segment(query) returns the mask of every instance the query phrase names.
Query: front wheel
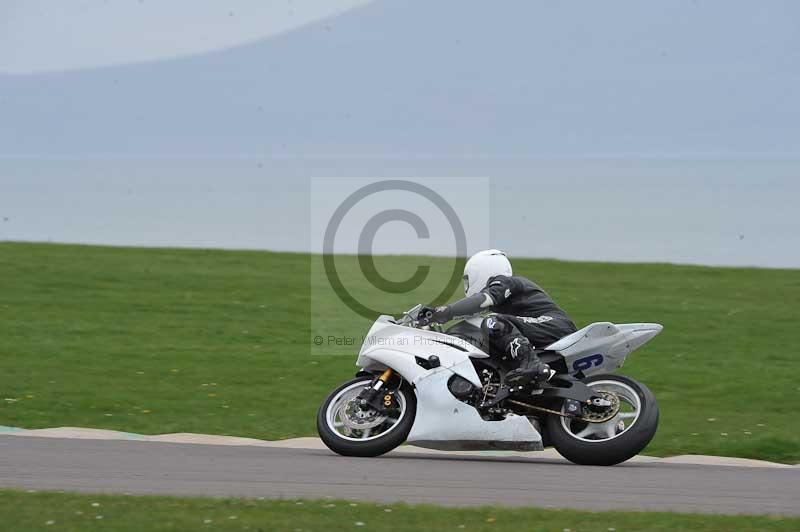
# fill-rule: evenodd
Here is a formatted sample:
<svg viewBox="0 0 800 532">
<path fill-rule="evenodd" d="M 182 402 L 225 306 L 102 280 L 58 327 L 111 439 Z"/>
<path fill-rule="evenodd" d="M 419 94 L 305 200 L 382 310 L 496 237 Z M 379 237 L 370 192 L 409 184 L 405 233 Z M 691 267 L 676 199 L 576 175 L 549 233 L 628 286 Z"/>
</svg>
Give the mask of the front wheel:
<svg viewBox="0 0 800 532">
<path fill-rule="evenodd" d="M 357 400 L 358 395 L 372 383 L 372 378 L 364 376 L 356 378 L 342 385 L 332 392 L 320 407 L 317 417 L 317 427 L 320 437 L 327 447 L 338 454 L 346 456 L 371 457 L 382 455 L 394 449 L 405 441 L 412 427 L 416 412 L 416 397 L 412 388 L 404 381 L 394 393 L 396 407 L 384 414 L 373 409 L 362 410 Z"/>
<path fill-rule="evenodd" d="M 583 382 L 595 391 L 614 394 L 619 398 L 620 408 L 617 414 L 609 420 L 602 423 L 590 423 L 575 419 L 550 414 L 546 421 L 546 426 L 550 440 L 560 454 L 574 463 L 585 465 L 614 465 L 628 460 L 644 449 L 654 436 L 658 427 L 659 412 L 656 400 L 651 391 L 644 385 L 630 378 L 617 375 L 600 375 L 587 378 Z"/>
</svg>

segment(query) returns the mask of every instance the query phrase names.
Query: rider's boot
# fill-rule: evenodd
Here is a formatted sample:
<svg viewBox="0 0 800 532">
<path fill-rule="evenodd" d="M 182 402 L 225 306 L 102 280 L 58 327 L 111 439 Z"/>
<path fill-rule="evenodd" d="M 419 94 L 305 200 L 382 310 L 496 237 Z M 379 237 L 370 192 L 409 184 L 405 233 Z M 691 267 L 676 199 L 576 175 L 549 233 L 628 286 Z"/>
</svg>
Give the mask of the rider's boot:
<svg viewBox="0 0 800 532">
<path fill-rule="evenodd" d="M 533 347 L 527 339 L 523 337 L 521 338 L 515 338 L 510 342 L 508 347 L 510 356 L 519 363 L 519 367 L 506 374 L 506 382 L 511 386 L 526 386 L 532 383 L 535 386 L 550 379 L 555 372 L 536 355 Z"/>
</svg>

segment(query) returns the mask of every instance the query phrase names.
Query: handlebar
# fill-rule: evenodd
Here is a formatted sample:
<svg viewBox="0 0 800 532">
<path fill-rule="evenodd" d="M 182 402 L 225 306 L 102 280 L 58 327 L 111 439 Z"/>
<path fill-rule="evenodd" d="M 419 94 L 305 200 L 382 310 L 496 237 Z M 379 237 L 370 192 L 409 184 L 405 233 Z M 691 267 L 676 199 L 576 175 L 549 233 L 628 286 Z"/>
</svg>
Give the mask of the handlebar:
<svg viewBox="0 0 800 532">
<path fill-rule="evenodd" d="M 402 317 L 398 322 L 398 324 L 415 328 L 429 327 L 437 325 L 430 322 L 435 312 L 431 308 L 418 304 L 408 311 L 404 312 Z"/>
</svg>

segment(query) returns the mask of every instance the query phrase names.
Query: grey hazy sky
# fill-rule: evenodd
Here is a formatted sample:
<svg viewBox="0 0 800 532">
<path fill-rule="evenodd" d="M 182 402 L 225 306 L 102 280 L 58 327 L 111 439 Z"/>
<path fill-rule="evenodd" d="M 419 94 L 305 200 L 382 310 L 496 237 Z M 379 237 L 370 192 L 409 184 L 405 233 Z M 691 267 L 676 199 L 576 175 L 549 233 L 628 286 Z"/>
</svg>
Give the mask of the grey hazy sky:
<svg viewBox="0 0 800 532">
<path fill-rule="evenodd" d="M 0 1 L 0 238 L 121 244 L 238 247 L 307 251 L 312 240 L 311 177 L 489 177 L 489 243 L 517 255 L 593 260 L 658 261 L 800 267 L 800 232 L 796 204 L 800 167 L 800 5 L 794 0 L 707 0 L 570 2 L 511 0 L 500 3 L 472 0 L 340 0 L 119 2 Z M 397 253 L 430 252 L 408 230 L 397 226 L 391 234 Z M 454 186 L 453 201 L 469 205 L 476 195 L 468 186 Z"/>
<path fill-rule="evenodd" d="M 106 0 L 4 0 L 0 6 L 0 72 L 19 74 L 98 67 L 135 62 L 163 60 L 226 48 L 287 32 L 319 19 L 365 4 L 371 0 L 228 0 L 224 2 L 205 0 L 127 0 L 110 2 Z"/>
<path fill-rule="evenodd" d="M 513 0 L 499 4 L 475 0 L 381 0 L 250 44 L 186 57 L 31 75 L 0 75 L 0 154 L 10 155 L 307 156 L 372 157 L 379 156 L 672 157 L 795 157 L 800 149 L 800 3 L 790 0 L 708 0 L 569 2 Z M 205 2 L 180 1 L 181 10 L 159 7 L 165 18 L 155 17 L 152 30 L 139 32 L 143 50 L 164 41 L 164 20 L 171 21 L 164 55 L 171 55 L 177 43 L 202 44 L 241 25 L 243 34 L 252 34 L 246 17 L 231 17 Z M 79 44 L 95 36 L 106 53 L 131 39 L 127 24 L 141 24 L 146 17 L 127 16 L 133 2 L 114 2 L 101 9 L 94 0 L 56 9 L 80 27 Z M 29 34 L 42 37 L 35 50 L 61 47 L 75 52 L 64 30 L 43 33 L 36 28 L 58 26 L 49 19 L 13 16 L 3 20 L 5 40 L 2 53 L 8 58 L 28 57 L 14 48 Z M 196 31 L 200 19 L 215 31 Z"/>
</svg>

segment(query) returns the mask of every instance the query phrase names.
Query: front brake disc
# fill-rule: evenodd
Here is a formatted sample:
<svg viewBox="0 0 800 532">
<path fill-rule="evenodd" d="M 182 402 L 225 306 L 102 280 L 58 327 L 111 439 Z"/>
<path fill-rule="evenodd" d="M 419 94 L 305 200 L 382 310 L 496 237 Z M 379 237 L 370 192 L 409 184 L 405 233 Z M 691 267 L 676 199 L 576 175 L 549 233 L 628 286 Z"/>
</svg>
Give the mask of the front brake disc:
<svg viewBox="0 0 800 532">
<path fill-rule="evenodd" d="M 354 398 L 342 404 L 339 410 L 339 417 L 346 427 L 350 429 L 366 429 L 375 427 L 383 423 L 388 417 L 384 414 L 379 414 L 375 409 L 363 410 Z"/>
</svg>

